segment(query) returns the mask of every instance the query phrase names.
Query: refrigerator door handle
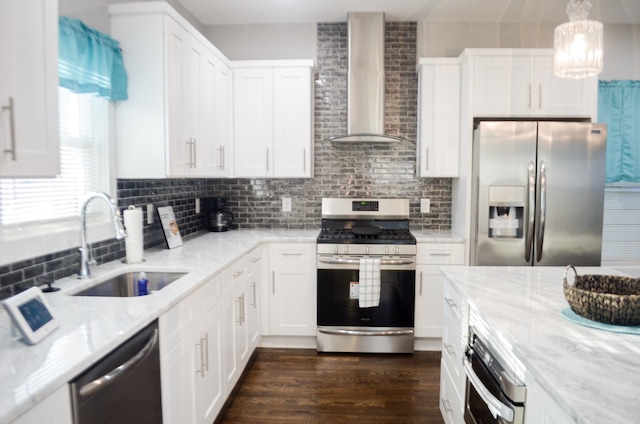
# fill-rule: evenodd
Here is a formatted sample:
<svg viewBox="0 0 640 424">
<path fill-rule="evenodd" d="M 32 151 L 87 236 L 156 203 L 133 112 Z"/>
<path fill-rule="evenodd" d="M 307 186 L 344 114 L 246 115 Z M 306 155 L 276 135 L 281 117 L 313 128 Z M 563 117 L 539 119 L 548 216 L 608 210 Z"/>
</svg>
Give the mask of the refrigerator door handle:
<svg viewBox="0 0 640 424">
<path fill-rule="evenodd" d="M 534 233 L 535 207 L 535 190 L 536 192 L 535 167 L 533 161 L 531 161 L 528 166 L 528 176 L 527 180 L 528 196 L 527 206 L 528 212 L 528 216 L 526 234 L 527 234 L 525 244 L 525 260 L 530 263 L 531 259 Z"/>
<path fill-rule="evenodd" d="M 541 162 L 539 171 L 540 191 L 540 214 L 539 225 L 537 230 L 536 253 L 536 262 L 540 262 L 542 255 L 543 244 L 545 228 L 546 204 L 546 164 L 543 162 Z"/>
</svg>

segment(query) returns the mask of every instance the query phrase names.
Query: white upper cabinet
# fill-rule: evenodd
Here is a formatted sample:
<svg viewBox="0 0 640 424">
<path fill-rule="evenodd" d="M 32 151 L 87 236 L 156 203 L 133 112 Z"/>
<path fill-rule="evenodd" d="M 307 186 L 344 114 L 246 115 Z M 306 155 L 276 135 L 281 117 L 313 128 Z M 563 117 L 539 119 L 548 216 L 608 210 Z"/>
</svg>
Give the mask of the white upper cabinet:
<svg viewBox="0 0 640 424">
<path fill-rule="evenodd" d="M 117 177 L 122 178 L 210 177 L 228 175 L 230 160 L 225 156 L 231 151 L 228 146 L 231 141 L 229 112 L 231 83 L 229 62 L 222 54 L 169 5 L 159 2 L 109 4 L 111 35 L 120 42 L 129 79 L 129 100 L 116 104 L 116 133 Z"/>
<path fill-rule="evenodd" d="M 60 171 L 59 133 L 58 116 L 58 0 L 1 0 L 0 5 L 0 56 L 2 60 L 0 67 L 0 177 L 42 177 L 58 175 Z"/>
<path fill-rule="evenodd" d="M 418 115 L 418 135 L 417 152 L 418 164 L 417 168 L 419 177 L 457 177 L 459 170 L 460 98 L 460 70 L 458 58 L 420 59 L 418 66 L 419 78 Z"/>
<path fill-rule="evenodd" d="M 578 117 L 595 118 L 597 105 L 597 77 L 577 80 L 558 78 L 553 73 L 553 51 L 545 49 L 466 49 L 461 57 L 469 62 L 470 71 L 473 117 Z"/>
<path fill-rule="evenodd" d="M 234 121 L 234 176 L 239 177 L 280 177 L 297 178 L 312 177 L 313 149 L 313 63 L 310 59 L 298 61 L 260 61 L 234 62 L 233 77 Z"/>
</svg>

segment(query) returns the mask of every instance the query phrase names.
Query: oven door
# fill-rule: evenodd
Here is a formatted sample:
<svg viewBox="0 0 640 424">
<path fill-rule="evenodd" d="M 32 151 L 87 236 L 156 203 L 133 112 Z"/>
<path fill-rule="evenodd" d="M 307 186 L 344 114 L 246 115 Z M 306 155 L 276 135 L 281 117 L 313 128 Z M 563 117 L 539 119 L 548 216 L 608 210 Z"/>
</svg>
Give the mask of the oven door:
<svg viewBox="0 0 640 424">
<path fill-rule="evenodd" d="M 380 278 L 381 290 L 379 307 L 360 308 L 358 297 L 359 265 L 360 257 L 336 257 L 319 255 L 317 261 L 317 326 L 346 327 L 375 327 L 414 328 L 415 276 L 415 257 L 399 257 L 381 258 L 381 267 Z"/>
<path fill-rule="evenodd" d="M 464 362 L 464 367 L 467 378 L 466 401 L 464 416 L 464 420 L 466 424 L 488 424 L 492 423 L 507 424 L 523 424 L 524 420 L 524 406 L 521 404 L 515 404 L 503 393 L 498 382 L 492 377 L 482 360 L 470 350 L 468 357 Z"/>
</svg>

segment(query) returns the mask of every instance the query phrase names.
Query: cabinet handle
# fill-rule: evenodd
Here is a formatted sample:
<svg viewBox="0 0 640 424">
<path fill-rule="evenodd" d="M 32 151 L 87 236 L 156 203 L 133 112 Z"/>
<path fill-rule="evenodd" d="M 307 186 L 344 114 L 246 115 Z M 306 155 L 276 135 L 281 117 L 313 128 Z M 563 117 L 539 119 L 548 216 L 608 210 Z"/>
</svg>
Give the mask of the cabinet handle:
<svg viewBox="0 0 640 424">
<path fill-rule="evenodd" d="M 540 83 L 538 88 L 539 94 L 538 92 L 539 96 L 538 108 L 541 109 L 542 109 L 542 84 Z"/>
<path fill-rule="evenodd" d="M 272 271 L 272 294 L 275 295 L 275 271 Z"/>
<path fill-rule="evenodd" d="M 531 82 L 528 86 L 529 99 L 528 106 L 529 109 L 532 109 L 532 85 Z"/>
<path fill-rule="evenodd" d="M 444 398 L 441 398 L 444 410 L 445 410 L 446 414 L 449 414 L 454 411 L 453 410 L 450 405 L 450 401 Z"/>
<path fill-rule="evenodd" d="M 257 308 L 256 291 L 256 282 L 253 282 L 252 286 L 253 294 L 253 301 L 252 306 L 255 310 Z"/>
<path fill-rule="evenodd" d="M 457 305 L 453 299 L 445 297 L 445 301 L 449 306 L 449 307 L 453 309 L 457 309 Z"/>
<path fill-rule="evenodd" d="M 197 143 L 196 145 L 197 140 L 194 138 L 192 142 L 193 148 L 193 166 L 191 167 L 196 168 L 197 166 Z"/>
<path fill-rule="evenodd" d="M 243 325 L 244 324 L 246 320 L 245 307 L 245 295 L 244 292 L 241 296 L 241 304 L 240 302 L 241 310 L 241 325 Z"/>
<path fill-rule="evenodd" d="M 254 264 L 260 261 L 260 257 L 256 257 L 252 259 L 252 263 Z"/>
<path fill-rule="evenodd" d="M 209 343 L 208 332 L 205 333 L 204 342 L 205 348 L 204 363 L 204 367 L 207 372 L 209 369 Z"/>
<path fill-rule="evenodd" d="M 233 274 L 233 278 L 237 278 L 243 274 L 244 272 L 244 270 L 240 270 Z"/>
<path fill-rule="evenodd" d="M 219 154 L 218 163 L 218 169 L 220 170 L 224 170 L 225 166 L 224 161 L 224 146 L 222 145 L 217 149 Z"/>
<path fill-rule="evenodd" d="M 306 148 L 303 148 L 303 172 L 306 173 Z"/>
<path fill-rule="evenodd" d="M 269 171 L 269 148 L 266 148 L 266 168 L 267 174 Z"/>
<path fill-rule="evenodd" d="M 427 172 L 429 169 L 429 149 L 427 146 L 425 149 L 425 162 L 424 160 L 426 167 Z"/>
<path fill-rule="evenodd" d="M 10 135 L 11 145 L 11 149 L 4 149 L 4 153 L 10 153 L 12 157 L 12 162 L 17 160 L 16 144 L 15 131 L 14 108 L 14 101 L 13 97 L 9 97 L 9 102 L 8 106 L 2 106 L 2 110 L 7 110 L 9 113 Z"/>
<path fill-rule="evenodd" d="M 443 346 L 447 354 L 451 357 L 455 357 L 455 351 L 452 346 L 452 345 L 445 343 L 443 343 Z"/>
<path fill-rule="evenodd" d="M 451 256 L 451 252 L 430 252 L 429 255 L 432 256 Z"/>
<path fill-rule="evenodd" d="M 195 345 L 199 347 L 200 353 L 200 370 L 196 369 L 196 374 L 200 373 L 200 376 L 204 378 L 205 365 L 204 364 L 204 343 L 203 338 L 200 338 L 200 343 L 196 343 Z"/>
<path fill-rule="evenodd" d="M 419 295 L 422 296 L 423 280 L 423 273 L 421 270 L 420 275 L 420 282 L 419 291 Z"/>
</svg>

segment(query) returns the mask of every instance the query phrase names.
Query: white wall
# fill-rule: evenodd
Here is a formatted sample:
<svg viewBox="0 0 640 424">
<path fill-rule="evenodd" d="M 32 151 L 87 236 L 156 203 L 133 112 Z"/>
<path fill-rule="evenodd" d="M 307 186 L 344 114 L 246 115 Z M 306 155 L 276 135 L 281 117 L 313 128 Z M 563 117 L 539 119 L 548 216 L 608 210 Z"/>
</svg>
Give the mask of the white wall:
<svg viewBox="0 0 640 424">
<path fill-rule="evenodd" d="M 458 22 L 439 23 L 429 22 L 421 22 L 418 26 L 418 57 L 456 57 L 466 48 L 553 48 L 553 34 L 555 25 L 547 24 L 514 23 L 498 24 Z M 640 79 L 640 26 L 606 24 L 604 28 L 604 68 L 598 79 L 602 80 L 625 79 Z"/>
<path fill-rule="evenodd" d="M 226 25 L 205 27 L 204 35 L 231 60 L 254 60 L 305 59 L 316 59 L 317 33 L 317 23 L 301 23 L 297 24 Z"/>
</svg>

